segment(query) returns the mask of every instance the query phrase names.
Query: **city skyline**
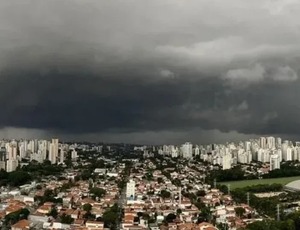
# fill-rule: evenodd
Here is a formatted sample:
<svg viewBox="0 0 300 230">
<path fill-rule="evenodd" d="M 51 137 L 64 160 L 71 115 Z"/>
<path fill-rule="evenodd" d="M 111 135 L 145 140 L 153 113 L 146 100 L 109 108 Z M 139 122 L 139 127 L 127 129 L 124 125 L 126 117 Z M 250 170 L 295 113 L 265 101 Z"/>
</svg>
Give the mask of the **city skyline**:
<svg viewBox="0 0 300 230">
<path fill-rule="evenodd" d="M 0 1 L 0 64 L 1 86 L 0 109 L 0 136 L 14 132 L 25 132 L 29 136 L 58 136 L 62 139 L 102 140 L 112 142 L 150 143 L 155 144 L 202 140 L 206 142 L 213 141 L 219 142 L 226 139 L 246 139 L 252 136 L 269 135 L 278 135 L 293 139 L 300 139 L 298 118 L 300 114 L 298 102 L 300 81 L 298 64 L 300 52 L 297 10 L 300 6 L 298 1 L 272 1 L 268 0 L 243 2 L 235 0 L 209 2 L 202 0 L 186 2 L 178 0 L 154 1 L 149 2 L 129 0 L 125 2 L 119 1 L 42 1 L 36 2 L 11 0 L 13 1 Z"/>
<path fill-rule="evenodd" d="M 268 137 L 280 138 L 283 140 L 287 140 L 295 143 L 300 141 L 300 138 L 294 137 L 290 138 L 289 136 L 271 135 L 244 135 L 243 138 L 236 138 L 235 134 L 232 136 L 228 136 L 223 139 L 209 139 L 210 141 L 204 139 L 200 139 L 196 136 L 189 139 L 182 139 L 174 141 L 164 141 L 163 139 L 158 142 L 153 142 L 151 138 L 143 141 L 133 141 L 133 139 L 128 141 L 124 141 L 124 139 L 110 140 L 111 139 L 105 140 L 105 137 L 101 138 L 95 137 L 92 139 L 87 139 L 80 137 L 75 137 L 69 136 L 66 138 L 60 135 L 54 135 L 50 132 L 46 132 L 42 134 L 44 132 L 39 132 L 36 136 L 36 132 L 28 134 L 28 132 L 23 130 L 20 131 L 16 129 L 16 132 L 6 132 L 3 136 L 0 129 L 0 140 L 7 140 L 5 141 L 14 140 L 18 141 L 23 140 L 50 140 L 54 138 L 58 138 L 61 143 L 67 142 L 72 143 L 76 143 L 76 142 L 80 143 L 101 144 L 119 144 L 142 145 L 154 146 L 171 145 L 180 145 L 186 142 L 190 142 L 196 145 L 222 144 L 231 143 L 236 143 L 243 142 L 251 140 L 257 140 L 263 137 L 267 138 Z"/>
</svg>

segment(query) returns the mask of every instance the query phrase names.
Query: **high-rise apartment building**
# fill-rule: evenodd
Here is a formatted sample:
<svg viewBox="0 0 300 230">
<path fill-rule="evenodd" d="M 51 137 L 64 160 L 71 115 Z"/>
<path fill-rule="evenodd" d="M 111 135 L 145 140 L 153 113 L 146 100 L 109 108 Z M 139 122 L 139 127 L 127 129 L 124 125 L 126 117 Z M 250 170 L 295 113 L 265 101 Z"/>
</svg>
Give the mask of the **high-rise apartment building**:
<svg viewBox="0 0 300 230">
<path fill-rule="evenodd" d="M 134 180 L 130 180 L 127 184 L 126 189 L 126 197 L 129 199 L 134 199 L 135 197 L 135 182 Z"/>
<path fill-rule="evenodd" d="M 276 153 L 276 155 L 271 155 L 270 158 L 270 171 L 274 170 L 275 169 L 280 169 L 280 164 L 279 157 Z"/>
<path fill-rule="evenodd" d="M 260 137 L 260 146 L 263 150 L 264 149 L 267 147 L 267 142 L 265 137 Z"/>
<path fill-rule="evenodd" d="M 230 169 L 231 169 L 231 158 L 232 160 L 231 154 L 225 154 L 222 159 L 222 164 L 223 170 Z"/>
<path fill-rule="evenodd" d="M 270 149 L 275 149 L 275 138 L 273 137 L 267 137 L 267 147 Z"/>
<path fill-rule="evenodd" d="M 58 156 L 58 139 L 52 139 L 52 142 L 50 143 L 49 150 L 49 159 L 53 165 L 54 164 L 56 163 L 56 160 Z"/>
<path fill-rule="evenodd" d="M 6 153 L 6 149 L 5 147 L 1 147 L 0 150 L 0 171 L 1 169 L 6 170 L 6 163 L 7 157 L 6 159 L 7 154 Z"/>
<path fill-rule="evenodd" d="M 186 158 L 192 158 L 193 151 L 193 147 L 191 143 L 189 142 L 187 142 L 181 146 L 181 152 L 183 157 Z"/>
</svg>

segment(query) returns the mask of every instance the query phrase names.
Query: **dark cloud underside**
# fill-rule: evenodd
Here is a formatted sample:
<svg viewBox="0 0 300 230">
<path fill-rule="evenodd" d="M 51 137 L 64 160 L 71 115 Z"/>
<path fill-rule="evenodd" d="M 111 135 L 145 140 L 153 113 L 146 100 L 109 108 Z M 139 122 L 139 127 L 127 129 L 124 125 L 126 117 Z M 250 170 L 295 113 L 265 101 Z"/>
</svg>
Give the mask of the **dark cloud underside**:
<svg viewBox="0 0 300 230">
<path fill-rule="evenodd" d="M 252 1 L 242 2 L 237 0 L 221 1 L 182 1 L 178 0 L 152 1 L 60 1 L 5 1 L 0 0 L 0 127 L 4 130 L 8 127 L 33 130 L 42 130 L 53 134 L 58 133 L 63 137 L 102 138 L 111 140 L 144 141 L 151 138 L 154 142 L 196 140 L 196 136 L 208 140 L 223 140 L 227 132 L 230 137 L 249 137 L 246 135 L 273 135 L 298 136 L 300 108 L 298 101 L 300 97 L 298 71 L 300 51 L 299 39 L 299 15 L 296 10 L 300 5 L 297 1 Z"/>
</svg>

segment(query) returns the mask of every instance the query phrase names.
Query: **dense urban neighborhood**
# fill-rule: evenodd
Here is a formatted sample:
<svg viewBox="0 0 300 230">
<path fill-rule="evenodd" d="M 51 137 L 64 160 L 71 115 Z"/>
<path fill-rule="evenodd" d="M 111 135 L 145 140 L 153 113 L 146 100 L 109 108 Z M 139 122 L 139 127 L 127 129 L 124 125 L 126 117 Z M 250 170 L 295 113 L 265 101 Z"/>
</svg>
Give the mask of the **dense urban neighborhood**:
<svg viewBox="0 0 300 230">
<path fill-rule="evenodd" d="M 263 138 L 237 143 L 228 143 L 221 145 L 194 145 L 187 143 L 180 146 L 169 145 L 159 146 L 142 146 L 122 144 L 61 143 L 58 139 L 48 140 L 2 140 L 1 145 L 1 162 L 0 181 L 1 187 L 0 202 L 1 229 L 23 230 L 56 229 L 85 230 L 119 229 L 126 230 L 191 230 L 286 229 L 300 229 L 300 211 L 298 211 L 300 202 L 300 148 L 298 142 L 294 143 L 287 141 L 281 143 L 281 139 L 272 137 Z"/>
</svg>

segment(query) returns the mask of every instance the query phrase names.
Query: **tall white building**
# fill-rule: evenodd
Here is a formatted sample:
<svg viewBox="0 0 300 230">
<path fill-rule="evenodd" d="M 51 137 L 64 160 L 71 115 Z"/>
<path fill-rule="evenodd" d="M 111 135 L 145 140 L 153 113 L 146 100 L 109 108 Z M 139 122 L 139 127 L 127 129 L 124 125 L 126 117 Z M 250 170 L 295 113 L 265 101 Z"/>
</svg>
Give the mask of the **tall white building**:
<svg viewBox="0 0 300 230">
<path fill-rule="evenodd" d="M 26 153 L 25 144 L 26 143 L 22 142 L 20 143 L 19 144 L 19 151 L 20 157 L 21 159 L 26 157 Z"/>
<path fill-rule="evenodd" d="M 270 171 L 274 170 L 275 169 L 280 169 L 280 160 L 278 155 L 277 154 L 275 155 L 271 155 L 270 158 Z"/>
<path fill-rule="evenodd" d="M 77 152 L 74 148 L 71 153 L 71 156 L 72 160 L 76 160 L 78 156 L 77 157 Z"/>
<path fill-rule="evenodd" d="M 263 162 L 263 157 L 264 151 L 261 147 L 259 150 L 258 148 L 257 157 L 257 161 L 262 162 Z"/>
<path fill-rule="evenodd" d="M 264 137 L 260 137 L 260 147 L 263 149 L 265 149 L 267 146 L 266 138 Z"/>
<path fill-rule="evenodd" d="M 30 140 L 27 146 L 27 149 L 33 153 L 35 152 L 35 141 L 34 140 Z"/>
<path fill-rule="evenodd" d="M 200 151 L 199 146 L 196 146 L 194 150 L 195 154 L 195 156 L 199 155 L 200 153 Z"/>
<path fill-rule="evenodd" d="M 293 153 L 292 155 L 293 152 L 291 147 L 288 147 L 286 150 L 286 157 L 285 161 L 292 161 L 292 159 Z"/>
<path fill-rule="evenodd" d="M 65 150 L 64 149 L 60 149 L 60 158 L 59 156 L 60 162 L 58 163 L 63 163 L 65 160 Z"/>
<path fill-rule="evenodd" d="M 277 149 L 277 151 L 275 151 L 279 157 L 279 161 L 282 162 L 282 150 L 281 149 Z"/>
<path fill-rule="evenodd" d="M 52 139 L 52 142 L 50 143 L 49 150 L 49 159 L 53 165 L 54 164 L 56 163 L 56 160 L 58 156 L 58 139 Z"/>
<path fill-rule="evenodd" d="M 230 169 L 231 169 L 231 158 L 232 160 L 231 154 L 225 154 L 224 156 L 223 154 L 222 163 L 223 170 Z"/>
<path fill-rule="evenodd" d="M 189 142 L 187 142 L 181 146 L 182 157 L 183 156 L 185 158 L 192 158 L 193 151 L 193 147 L 191 143 Z"/>
<path fill-rule="evenodd" d="M 279 136 L 277 139 L 276 137 L 276 144 L 277 148 L 280 148 L 282 144 L 282 140 Z"/>
<path fill-rule="evenodd" d="M 173 147 L 175 148 L 172 148 L 171 153 L 172 158 L 177 158 L 179 154 L 178 153 L 179 151 L 177 147 Z"/>
<path fill-rule="evenodd" d="M 251 142 L 250 141 L 246 141 L 245 144 L 245 151 L 250 151 L 251 147 Z"/>
<path fill-rule="evenodd" d="M 6 144 L 6 150 L 8 154 L 8 159 L 11 160 L 17 160 L 17 143 L 16 141 L 12 141 L 12 142 Z"/>
<path fill-rule="evenodd" d="M 281 146 L 282 154 L 282 159 L 285 161 L 287 161 L 287 155 L 288 143 L 284 142 Z"/>
<path fill-rule="evenodd" d="M 273 137 L 267 137 L 267 145 L 269 149 L 275 149 L 275 138 Z"/>
<path fill-rule="evenodd" d="M 126 197 L 129 199 L 134 199 L 135 197 L 135 182 L 134 180 L 130 180 L 127 184 L 126 189 Z"/>
<path fill-rule="evenodd" d="M 9 172 L 15 171 L 18 165 L 18 161 L 13 159 L 11 160 L 7 160 L 6 165 L 6 171 Z"/>
<path fill-rule="evenodd" d="M 45 159 L 46 161 L 47 155 L 48 145 L 48 141 L 46 140 L 40 140 L 38 143 L 38 150 L 39 154 L 43 155 L 41 156 L 42 158 L 42 163 Z"/>
<path fill-rule="evenodd" d="M 5 147 L 0 147 L 0 171 L 1 169 L 6 170 L 6 162 L 7 158 L 6 149 Z"/>
<path fill-rule="evenodd" d="M 31 160 L 35 160 L 40 163 L 43 163 L 45 159 L 44 156 L 43 152 L 40 150 L 39 149 L 37 153 L 32 153 L 30 154 L 30 158 Z"/>
</svg>

